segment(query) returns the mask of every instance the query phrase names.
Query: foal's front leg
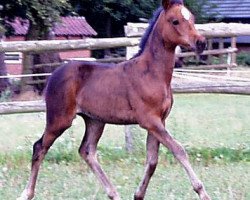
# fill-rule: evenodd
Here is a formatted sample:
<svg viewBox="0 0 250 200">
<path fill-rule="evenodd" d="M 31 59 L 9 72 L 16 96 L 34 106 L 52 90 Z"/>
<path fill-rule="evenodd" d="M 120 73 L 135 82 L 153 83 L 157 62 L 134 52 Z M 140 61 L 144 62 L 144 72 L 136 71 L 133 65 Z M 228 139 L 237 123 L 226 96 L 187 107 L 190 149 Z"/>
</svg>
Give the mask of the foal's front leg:
<svg viewBox="0 0 250 200">
<path fill-rule="evenodd" d="M 159 142 L 152 134 L 148 133 L 147 140 L 147 157 L 146 166 L 143 178 L 135 194 L 134 199 L 136 200 L 140 200 L 144 199 L 144 198 L 150 179 L 154 173 L 155 170 L 158 162 L 159 143 Z"/>
<path fill-rule="evenodd" d="M 198 178 L 191 165 L 189 161 L 188 156 L 185 150 L 180 143 L 179 143 L 170 135 L 168 131 L 166 131 L 164 126 L 160 119 L 151 117 L 144 126 L 144 124 L 141 124 L 141 126 L 146 128 L 150 133 L 154 135 L 158 140 L 161 143 L 166 147 L 172 152 L 174 156 L 184 168 L 188 175 L 191 183 L 195 192 L 198 194 L 200 199 L 203 200 L 211 200 L 211 199 L 207 193 L 203 184 Z"/>
</svg>

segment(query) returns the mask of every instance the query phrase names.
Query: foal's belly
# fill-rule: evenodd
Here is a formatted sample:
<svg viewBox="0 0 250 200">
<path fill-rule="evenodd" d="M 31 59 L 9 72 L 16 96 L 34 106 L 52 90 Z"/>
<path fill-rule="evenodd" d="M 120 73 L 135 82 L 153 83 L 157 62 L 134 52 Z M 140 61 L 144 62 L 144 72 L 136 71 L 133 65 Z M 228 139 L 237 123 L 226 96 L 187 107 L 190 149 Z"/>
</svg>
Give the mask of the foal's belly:
<svg viewBox="0 0 250 200">
<path fill-rule="evenodd" d="M 103 95 L 103 93 L 100 97 L 98 94 L 92 95 L 88 95 L 85 93 L 80 95 L 77 101 L 77 111 L 78 115 L 80 113 L 94 119 L 101 121 L 105 123 L 116 124 L 136 124 L 137 122 L 134 111 L 133 110 L 129 103 L 128 99 L 121 95 L 122 96 L 112 94 L 112 93 L 108 95 Z"/>
</svg>

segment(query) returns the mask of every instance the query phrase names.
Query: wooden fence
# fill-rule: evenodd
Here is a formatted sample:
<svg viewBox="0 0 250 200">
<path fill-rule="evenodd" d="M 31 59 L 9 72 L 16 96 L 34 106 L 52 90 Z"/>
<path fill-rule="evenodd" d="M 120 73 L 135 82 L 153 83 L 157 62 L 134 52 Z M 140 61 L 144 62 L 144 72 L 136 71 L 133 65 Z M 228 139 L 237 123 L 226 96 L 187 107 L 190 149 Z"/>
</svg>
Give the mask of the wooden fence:
<svg viewBox="0 0 250 200">
<path fill-rule="evenodd" d="M 209 81 L 205 78 L 198 75 L 192 74 L 194 75 L 188 75 L 184 72 L 178 72 L 178 71 L 174 73 L 174 78 L 172 82 L 172 88 L 175 93 L 216 93 L 250 95 L 250 84 L 249 79 L 243 79 L 235 80 L 231 78 L 224 77 L 224 80 L 221 80 L 222 76 L 204 75 L 202 76 L 210 76 Z M 0 103 L 0 115 L 7 114 L 27 113 L 38 112 L 45 112 L 45 103 L 42 99 L 37 101 L 28 101 L 8 102 L 4 102 Z"/>
<path fill-rule="evenodd" d="M 127 37 L 117 38 L 94 39 L 70 40 L 30 41 L 6 42 L 0 42 L 0 52 L 25 52 L 30 54 L 47 51 L 64 51 L 80 49 L 91 49 L 89 50 L 121 47 L 125 46 L 131 48 L 138 46 L 141 36 L 144 32 L 148 24 L 134 24 L 128 23 L 125 30 Z M 211 55 L 215 54 L 220 55 L 227 54 L 229 59 L 228 63 L 220 63 L 216 66 L 212 65 L 204 67 L 208 68 L 225 67 L 229 69 L 237 64 L 235 58 L 237 50 L 236 45 L 236 36 L 250 35 L 250 24 L 230 24 L 220 23 L 218 24 L 211 24 L 195 25 L 199 32 L 208 38 L 209 49 L 202 54 L 205 55 Z M 208 77 L 197 77 L 197 75 L 187 76 L 187 72 L 183 71 L 175 71 L 174 76 L 176 78 L 186 79 L 180 83 L 173 81 L 173 87 L 175 92 L 211 92 L 245 94 L 250 94 L 250 79 L 240 79 L 235 80 L 229 77 L 226 80 L 218 82 L 222 77 L 210 77 L 208 81 L 204 79 Z M 14 102 L 10 103 L 0 103 L 0 114 L 9 113 L 31 112 L 44 111 L 45 109 L 44 102 Z M 224 48 L 222 44 L 219 44 L 220 49 L 211 49 L 212 45 L 211 44 L 212 39 L 217 38 L 231 38 L 231 46 L 228 48 Z M 32 76 L 48 76 L 51 74 L 26 74 L 15 76 L 2 76 L 1 78 L 7 78 L 20 77 L 20 78 Z M 194 56 L 196 55 L 191 52 L 187 52 L 177 55 L 181 57 Z M 196 84 L 194 85 L 189 82 L 184 81 L 190 81 L 190 79 L 195 80 Z M 196 70 L 200 68 L 197 66 Z M 136 50 L 133 49 L 132 53 Z"/>
<path fill-rule="evenodd" d="M 214 68 L 229 68 L 233 67 L 237 65 L 236 60 L 237 46 L 236 48 L 237 39 L 236 41 L 237 36 L 241 36 L 250 35 L 250 24 L 228 23 L 212 23 L 208 24 L 197 24 L 196 27 L 197 30 L 208 39 L 208 50 L 201 55 L 208 55 L 208 61 L 209 65 L 203 66 L 195 67 L 196 69 L 207 68 L 205 69 Z M 125 27 L 125 32 L 127 37 L 132 38 L 141 37 L 144 33 L 148 25 L 144 23 L 128 23 Z M 138 47 L 128 47 L 127 54 L 127 58 L 131 57 L 138 51 Z M 211 55 L 219 55 L 220 63 L 216 65 L 211 63 Z M 192 52 L 183 53 L 177 54 L 178 57 L 184 57 L 197 56 Z M 226 38 L 230 38 L 231 42 L 230 46 L 225 49 L 224 40 Z M 218 49 L 213 49 L 213 43 L 217 37 Z M 223 55 L 227 55 L 226 64 L 223 60 Z"/>
<path fill-rule="evenodd" d="M 103 49 L 120 47 L 129 46 L 133 46 L 138 45 L 139 41 L 139 38 L 131 38 L 121 37 L 119 38 L 103 38 L 99 39 L 87 38 L 79 40 L 50 40 L 28 41 L 22 41 L 4 42 L 0 42 L 0 52 L 18 52 L 35 53 L 53 51 L 57 51 L 80 50 L 84 50 L 82 49 L 92 50 Z"/>
<path fill-rule="evenodd" d="M 148 25 L 144 23 L 128 23 L 125 27 L 125 33 L 127 37 L 113 38 L 109 38 L 95 39 L 89 38 L 78 40 L 65 40 L 33 41 L 28 41 L 0 42 L 0 52 L 21 52 L 30 54 L 35 53 L 53 51 L 62 51 L 86 49 L 91 50 L 103 49 L 121 47 L 137 47 L 139 43 L 140 39 Z M 250 24 L 224 23 L 213 23 L 209 24 L 200 24 L 195 26 L 200 33 L 208 38 L 208 51 L 203 52 L 203 55 L 224 54 L 230 54 L 231 58 L 229 61 L 229 65 L 232 66 L 236 65 L 235 54 L 237 52 L 236 43 L 236 36 L 250 35 Z M 212 47 L 212 42 L 214 38 L 218 38 L 222 40 L 219 41 L 219 49 L 213 50 Z M 224 48 L 223 42 L 223 38 L 231 38 L 231 46 L 228 48 Z M 181 53 L 177 55 L 181 57 L 186 57 L 195 56 L 195 53 L 187 52 L 189 53 Z M 134 52 L 132 50 L 132 55 Z"/>
<path fill-rule="evenodd" d="M 105 38 L 97 39 L 89 38 L 78 40 L 59 40 L 21 41 L 6 42 L 2 41 L 0 43 L 0 52 L 16 52 L 37 53 L 47 51 L 63 51 L 84 49 L 93 50 L 102 49 L 131 46 L 138 46 L 140 39 L 148 25 L 144 23 L 128 23 L 125 27 L 125 32 L 127 37 L 113 38 Z M 209 39 L 216 38 L 233 38 L 231 47 L 234 48 L 228 52 L 224 52 L 228 49 L 223 49 L 221 53 L 220 50 L 210 50 L 210 52 L 204 52 L 204 54 L 219 54 L 230 53 L 235 52 L 236 44 L 236 36 L 250 35 L 250 24 L 244 24 L 228 23 L 230 24 L 222 23 L 213 23 L 211 24 L 202 24 L 196 25 L 197 30 L 203 35 Z M 186 53 L 178 55 L 185 57 L 190 55 L 195 56 L 195 53 L 189 54 L 191 53 L 185 54 Z"/>
</svg>

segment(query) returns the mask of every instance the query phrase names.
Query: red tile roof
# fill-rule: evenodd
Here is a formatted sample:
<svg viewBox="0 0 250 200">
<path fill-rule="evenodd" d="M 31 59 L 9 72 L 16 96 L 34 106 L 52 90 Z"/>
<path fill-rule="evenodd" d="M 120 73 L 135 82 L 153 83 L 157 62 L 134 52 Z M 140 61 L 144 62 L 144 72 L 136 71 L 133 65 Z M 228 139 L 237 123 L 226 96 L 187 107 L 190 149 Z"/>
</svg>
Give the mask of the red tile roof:
<svg viewBox="0 0 250 200">
<path fill-rule="evenodd" d="M 86 17 L 75 17 L 72 16 L 68 17 L 61 17 L 61 22 L 58 22 L 55 27 L 54 31 L 56 36 L 93 36 L 97 35 L 96 31 L 89 25 L 85 18 Z M 17 18 L 12 22 L 7 22 L 14 28 L 15 32 L 15 35 L 23 36 L 27 34 L 27 32 L 29 24 L 28 20 L 24 20 L 19 18 Z"/>
</svg>

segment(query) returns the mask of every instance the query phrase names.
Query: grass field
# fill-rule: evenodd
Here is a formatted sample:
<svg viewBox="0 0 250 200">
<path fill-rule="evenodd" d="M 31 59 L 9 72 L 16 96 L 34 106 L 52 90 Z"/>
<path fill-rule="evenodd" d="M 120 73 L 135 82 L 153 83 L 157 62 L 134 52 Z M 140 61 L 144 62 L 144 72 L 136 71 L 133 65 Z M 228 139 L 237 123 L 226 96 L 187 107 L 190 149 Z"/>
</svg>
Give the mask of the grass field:
<svg viewBox="0 0 250 200">
<path fill-rule="evenodd" d="M 190 94 L 191 95 L 175 95 L 175 103 L 171 114 L 167 122 L 168 129 L 187 149 L 191 155 L 191 159 L 196 171 L 204 182 L 213 200 L 246 200 L 250 199 L 250 125 L 249 121 L 250 111 L 250 96 Z M 101 187 L 87 167 L 80 159 L 76 152 L 85 129 L 81 118 L 77 118 L 71 129 L 58 140 L 49 153 L 41 171 L 38 183 L 36 199 L 65 199 L 69 200 L 78 199 L 86 200 L 107 199 Z M 0 199 L 14 199 L 20 194 L 26 183 L 29 172 L 29 161 L 31 154 L 32 143 L 40 137 L 45 123 L 45 118 L 43 113 L 37 114 L 9 115 L 0 115 L 0 125 L 1 129 L 0 144 Z M 144 131 L 137 127 L 133 128 L 136 141 L 136 152 L 130 156 L 124 152 L 124 126 L 110 126 L 105 127 L 105 132 L 99 146 L 99 156 L 102 164 L 121 194 L 122 199 L 131 199 L 134 192 L 142 176 L 145 157 L 144 146 L 145 135 Z M 160 163 L 149 187 L 146 200 L 164 199 L 183 200 L 189 200 L 198 199 L 191 187 L 184 172 L 164 148 L 161 148 Z"/>
<path fill-rule="evenodd" d="M 45 162 L 41 171 L 37 187 L 37 200 L 81 200 L 99 200 L 108 199 L 94 176 L 87 168 L 85 164 L 79 163 L 68 164 L 64 163 L 57 164 Z M 246 200 L 250 199 L 250 182 L 249 163 L 235 163 L 226 165 L 212 164 L 208 166 L 200 165 L 195 165 L 195 169 L 205 184 L 209 193 L 213 200 Z M 195 193 L 193 192 L 184 172 L 178 165 L 168 165 L 166 161 L 161 161 L 151 182 L 145 200 L 167 199 L 174 200 L 191 200 L 198 199 Z M 129 159 L 125 159 L 113 162 L 109 161 L 102 162 L 106 171 L 110 176 L 112 181 L 116 186 L 121 195 L 121 198 L 125 200 L 132 199 L 134 191 L 138 185 L 143 173 L 143 163 Z M 22 165 L 15 168 L 12 168 L 0 173 L 0 180 L 1 188 L 0 193 L 1 199 L 14 199 L 19 195 L 25 186 L 29 170 L 27 165 Z"/>
</svg>

